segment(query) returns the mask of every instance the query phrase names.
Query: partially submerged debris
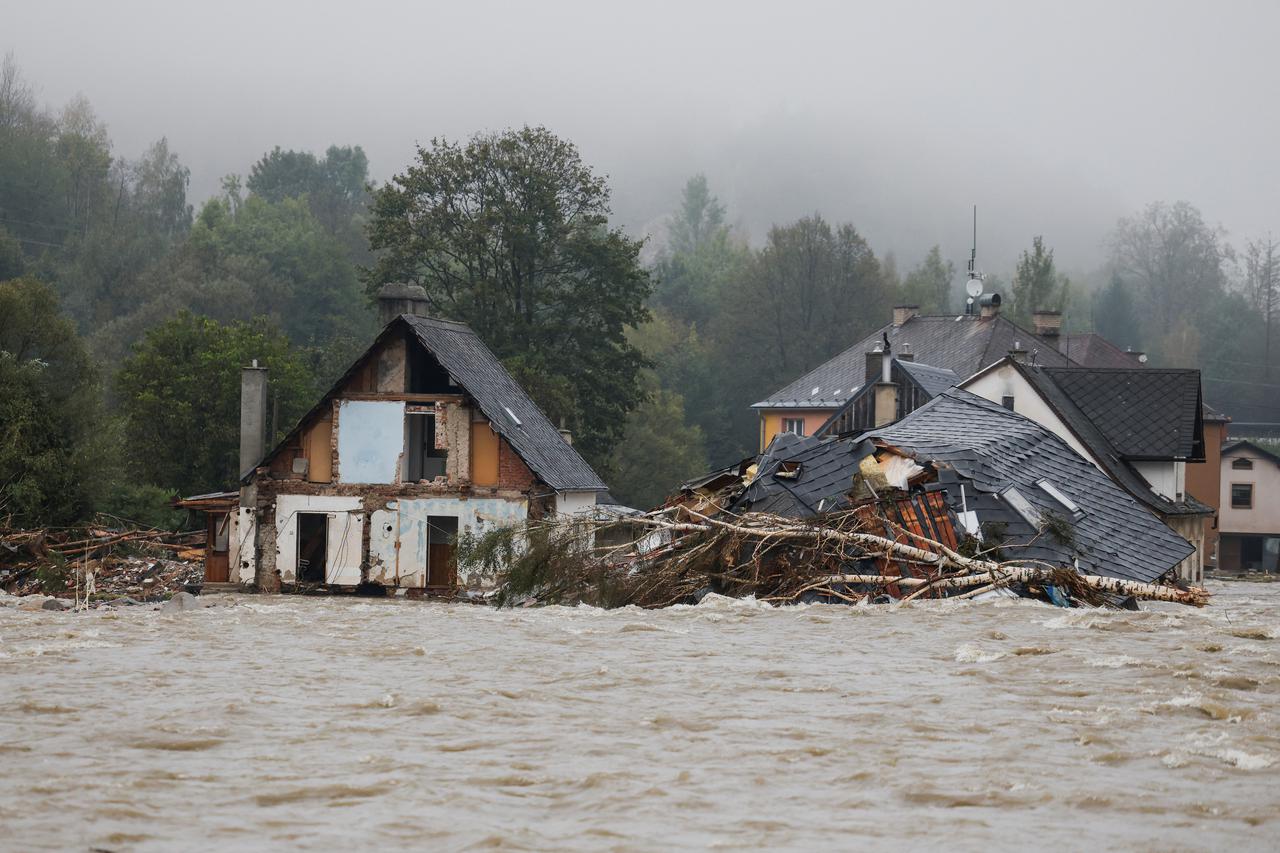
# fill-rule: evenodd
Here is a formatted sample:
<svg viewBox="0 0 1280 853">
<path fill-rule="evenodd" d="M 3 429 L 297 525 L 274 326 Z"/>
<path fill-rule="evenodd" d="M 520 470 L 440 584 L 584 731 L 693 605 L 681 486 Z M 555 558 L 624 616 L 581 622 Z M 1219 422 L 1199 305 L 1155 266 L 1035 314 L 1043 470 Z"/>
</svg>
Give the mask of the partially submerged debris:
<svg viewBox="0 0 1280 853">
<path fill-rule="evenodd" d="M 771 603 L 909 601 L 925 598 L 969 599 L 1001 588 L 1059 603 L 1115 604 L 1122 599 L 1157 600 L 1200 606 L 1209 603 L 1206 589 L 1085 574 L 1072 567 L 1033 560 L 997 561 L 982 553 L 968 557 L 954 546 L 955 529 L 943 502 L 907 498 L 870 503 L 804 520 L 757 512 L 710 515 L 678 504 L 616 522 L 583 520 L 573 525 L 534 523 L 518 531 L 499 531 L 469 549 L 463 556 L 497 570 L 499 604 L 548 603 L 656 607 L 695 601 L 708 592 L 732 596 L 752 596 Z M 644 533 L 626 545 L 600 549 L 590 545 L 593 529 L 621 523 Z M 895 515 L 914 527 L 930 525 L 941 535 L 932 539 L 893 519 Z"/>
<path fill-rule="evenodd" d="M 159 600 L 201 582 L 204 572 L 200 559 L 204 552 L 199 546 L 204 531 L 178 533 L 141 528 L 113 528 L 91 525 L 66 529 L 0 529 L 0 588 L 17 595 L 45 594 L 63 598 L 108 599 L 126 596 L 141 600 Z"/>
</svg>

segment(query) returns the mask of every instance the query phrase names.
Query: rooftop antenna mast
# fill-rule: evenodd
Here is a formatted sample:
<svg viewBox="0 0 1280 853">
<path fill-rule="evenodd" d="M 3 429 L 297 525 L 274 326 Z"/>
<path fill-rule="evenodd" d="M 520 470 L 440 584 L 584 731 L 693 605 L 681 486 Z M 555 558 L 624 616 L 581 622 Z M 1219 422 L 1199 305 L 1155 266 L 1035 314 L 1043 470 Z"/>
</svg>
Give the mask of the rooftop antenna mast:
<svg viewBox="0 0 1280 853">
<path fill-rule="evenodd" d="M 970 258 L 968 265 L 968 279 L 966 283 L 966 292 L 968 296 L 966 303 L 966 314 L 975 313 L 975 306 L 978 299 L 983 294 L 983 280 L 985 276 L 976 269 L 976 261 L 977 209 L 975 204 L 973 210 L 973 239 Z"/>
</svg>

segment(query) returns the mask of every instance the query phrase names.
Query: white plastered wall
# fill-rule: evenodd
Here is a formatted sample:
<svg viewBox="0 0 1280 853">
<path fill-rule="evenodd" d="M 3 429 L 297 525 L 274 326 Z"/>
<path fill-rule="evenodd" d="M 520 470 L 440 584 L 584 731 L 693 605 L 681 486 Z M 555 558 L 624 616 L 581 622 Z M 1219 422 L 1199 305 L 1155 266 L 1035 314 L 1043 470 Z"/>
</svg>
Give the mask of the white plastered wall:
<svg viewBox="0 0 1280 853">
<path fill-rule="evenodd" d="M 959 386 L 965 390 L 999 405 L 1005 396 L 1012 396 L 1014 400 L 1014 411 L 1041 425 L 1062 439 L 1074 450 L 1101 470 L 1099 463 L 1029 383 L 1011 365 L 1003 364 L 997 368 L 972 378 Z"/>
<path fill-rule="evenodd" d="M 256 578 L 256 517 L 252 508 L 238 507 L 232 518 L 228 556 L 229 565 L 228 580 L 232 583 L 253 583 Z"/>
<path fill-rule="evenodd" d="M 1172 460 L 1170 461 L 1144 461 L 1130 463 L 1150 485 L 1154 491 L 1172 501 L 1179 501 L 1185 499 L 1185 462 Z"/>
<path fill-rule="evenodd" d="M 293 583 L 297 576 L 297 513 L 328 513 L 325 582 L 338 585 L 358 585 L 361 581 L 361 549 L 364 517 L 361 498 L 341 496 L 280 495 L 276 502 L 276 529 L 277 549 L 276 568 L 283 582 Z"/>
<path fill-rule="evenodd" d="M 369 581 L 391 586 L 418 587 L 425 585 L 427 557 L 427 525 L 429 516 L 457 517 L 459 534 L 480 535 L 494 529 L 520 523 L 528 517 L 528 505 L 526 500 L 484 499 L 425 498 L 394 501 L 370 514 L 370 558 Z M 470 585 L 474 579 L 465 576 L 464 567 L 460 566 L 458 582 L 464 586 Z"/>
<path fill-rule="evenodd" d="M 591 512 L 595 508 L 597 493 L 593 491 L 566 491 L 556 493 L 556 514 L 563 516 L 574 516 Z"/>
</svg>

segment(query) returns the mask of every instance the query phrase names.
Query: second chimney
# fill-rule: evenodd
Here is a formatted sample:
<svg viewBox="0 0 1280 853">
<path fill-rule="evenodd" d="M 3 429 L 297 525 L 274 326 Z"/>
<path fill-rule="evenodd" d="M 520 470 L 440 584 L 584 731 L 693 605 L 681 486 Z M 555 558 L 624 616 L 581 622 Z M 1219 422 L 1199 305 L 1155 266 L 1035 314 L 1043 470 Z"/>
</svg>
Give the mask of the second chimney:
<svg viewBox="0 0 1280 853">
<path fill-rule="evenodd" d="M 377 300 L 378 304 L 379 320 L 384 326 L 402 314 L 418 316 L 428 316 L 428 303 L 426 291 L 418 285 L 392 283 L 384 285 L 378 292 Z"/>
<path fill-rule="evenodd" d="M 1050 310 L 1039 310 L 1031 314 L 1035 332 L 1038 336 L 1048 338 L 1057 338 L 1060 334 L 1062 323 L 1062 312 Z"/>
<path fill-rule="evenodd" d="M 1000 313 L 1000 307 L 1002 303 L 1002 298 L 999 293 L 990 293 L 979 296 L 978 303 L 980 310 L 980 317 L 985 318 L 992 318 L 996 316 Z"/>
<path fill-rule="evenodd" d="M 905 324 L 908 320 L 917 315 L 919 311 L 919 305 L 902 305 L 893 307 L 893 326 L 900 327 Z"/>
</svg>

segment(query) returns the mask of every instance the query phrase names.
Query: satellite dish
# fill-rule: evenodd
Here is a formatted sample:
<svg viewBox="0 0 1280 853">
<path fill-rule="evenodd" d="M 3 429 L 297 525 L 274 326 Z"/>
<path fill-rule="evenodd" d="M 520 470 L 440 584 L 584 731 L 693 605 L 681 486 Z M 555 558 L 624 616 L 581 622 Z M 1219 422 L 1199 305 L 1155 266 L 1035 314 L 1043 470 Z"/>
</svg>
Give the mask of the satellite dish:
<svg viewBox="0 0 1280 853">
<path fill-rule="evenodd" d="M 980 277 L 971 277 L 966 284 L 966 292 L 971 297 L 976 298 L 982 295 L 983 291 L 983 285 Z"/>
</svg>

